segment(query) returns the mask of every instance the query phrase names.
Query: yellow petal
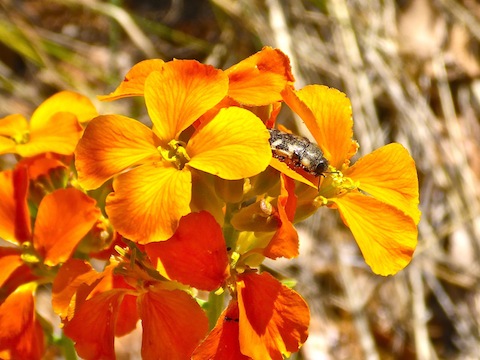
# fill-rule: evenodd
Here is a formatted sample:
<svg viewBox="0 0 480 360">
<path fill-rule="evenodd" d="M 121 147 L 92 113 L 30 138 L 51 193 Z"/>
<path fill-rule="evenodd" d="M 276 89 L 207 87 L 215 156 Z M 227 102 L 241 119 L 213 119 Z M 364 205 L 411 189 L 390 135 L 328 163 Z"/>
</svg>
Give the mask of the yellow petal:
<svg viewBox="0 0 480 360">
<path fill-rule="evenodd" d="M 349 100 L 345 94 L 335 89 L 319 85 L 309 85 L 298 91 L 288 88 L 283 92 L 284 100 L 293 111 L 301 117 L 312 134 L 317 143 L 322 150 L 332 166 L 339 168 L 347 160 L 351 154 L 353 130 L 353 125 L 351 105 Z"/>
<path fill-rule="evenodd" d="M 32 132 L 36 131 L 39 128 L 44 128 L 47 124 L 51 124 L 50 118 L 55 114 L 59 112 L 67 112 L 73 114 L 79 122 L 86 122 L 99 114 L 90 100 L 86 97 L 77 93 L 69 91 L 63 91 L 55 94 L 43 102 L 34 112 L 31 118 L 30 125 Z"/>
<path fill-rule="evenodd" d="M 394 274 L 405 267 L 411 260 L 417 244 L 417 228 L 413 220 L 402 212 L 394 207 L 379 201 L 371 197 L 352 192 L 340 198 L 329 199 L 337 205 L 343 221 L 351 230 L 364 257 L 366 262 L 376 274 L 387 276 Z"/>
<path fill-rule="evenodd" d="M 11 137 L 20 136 L 25 133 L 28 129 L 28 123 L 26 119 L 22 115 L 18 114 L 12 114 L 0 119 L 0 136 L 4 136 Z"/>
<path fill-rule="evenodd" d="M 154 71 L 147 78 L 145 82 L 145 100 L 148 112 L 152 121 L 155 126 L 157 135 L 166 142 L 178 138 L 179 134 L 208 110 L 217 104 L 226 96 L 228 89 L 228 77 L 220 70 L 208 65 L 204 65 L 194 60 L 179 60 L 166 63 L 160 71 Z"/>
<path fill-rule="evenodd" d="M 153 164 L 144 164 L 126 173 L 119 175 L 113 182 L 114 192 L 107 197 L 106 211 L 115 229 L 126 238 L 142 243 L 165 240 L 171 237 L 177 229 L 180 218 L 190 212 L 191 186 L 191 173 L 186 169 L 180 171 L 173 167 L 169 163 L 160 162 Z"/>
<path fill-rule="evenodd" d="M 165 62 L 159 59 L 151 59 L 149 60 L 141 61 L 132 67 L 116 90 L 108 95 L 98 96 L 98 99 L 104 101 L 110 101 L 133 96 L 144 96 L 144 85 L 146 79 L 151 72 L 160 70 Z"/>
<path fill-rule="evenodd" d="M 126 169 L 151 157 L 160 157 L 156 146 L 156 137 L 148 127 L 133 119 L 118 115 L 106 115 L 97 117 L 89 123 L 75 151 L 76 159 L 75 163 L 78 173 L 79 182 L 86 189 L 93 189 L 98 187 L 110 178 Z"/>
<path fill-rule="evenodd" d="M 15 141 L 11 140 L 10 138 L 2 137 L 0 135 L 0 154 L 14 153 L 15 151 L 16 145 Z"/>
<path fill-rule="evenodd" d="M 73 152 L 82 134 L 82 129 L 78 122 L 77 118 L 74 114 L 67 112 L 57 112 L 50 116 L 47 121 L 39 123 L 34 127 L 31 127 L 30 135 L 30 139 L 27 143 L 17 145 L 17 153 L 24 157 L 31 157 L 42 153 L 49 152 L 65 155 L 71 155 Z"/>
<path fill-rule="evenodd" d="M 292 179 L 299 181 L 303 183 L 312 187 L 317 188 L 317 185 L 316 185 L 312 182 L 294 170 L 289 167 L 286 163 L 272 157 L 270 164 L 270 166 L 291 178 Z"/>
<path fill-rule="evenodd" d="M 344 175 L 350 177 L 354 180 L 359 182 L 359 188 L 379 200 L 389 204 L 403 211 L 417 223 L 420 218 L 420 212 L 418 208 L 419 200 L 419 191 L 417 174 L 414 161 L 406 149 L 400 144 L 393 143 L 380 148 L 358 160 L 355 164 L 344 172 Z"/>
<path fill-rule="evenodd" d="M 224 179 L 233 180 L 254 176 L 264 170 L 268 165 L 272 155 L 268 140 L 270 136 L 265 126 L 260 119 L 247 110 L 235 107 L 220 110 L 215 118 L 199 127 L 187 144 L 187 152 L 192 159 L 186 165 L 218 176 Z"/>
<path fill-rule="evenodd" d="M 255 106 L 268 105 L 275 102 L 282 101 L 281 92 L 287 84 L 294 81 L 288 57 L 278 49 L 274 49 L 270 47 L 264 47 L 262 50 L 233 66 L 225 71 L 229 78 L 229 88 L 228 95 L 240 103 Z"/>
</svg>

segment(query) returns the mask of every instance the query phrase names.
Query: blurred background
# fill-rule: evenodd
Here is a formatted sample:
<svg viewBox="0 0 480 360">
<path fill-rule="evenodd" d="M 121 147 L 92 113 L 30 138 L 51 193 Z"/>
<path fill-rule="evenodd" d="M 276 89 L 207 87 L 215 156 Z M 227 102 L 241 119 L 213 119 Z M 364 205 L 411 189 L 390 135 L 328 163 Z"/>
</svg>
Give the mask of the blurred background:
<svg viewBox="0 0 480 360">
<path fill-rule="evenodd" d="M 0 118 L 18 112 L 29 118 L 33 110 L 50 95 L 64 89 L 78 91 L 91 98 L 102 113 L 117 113 L 141 119 L 147 116 L 140 98 L 107 103 L 97 103 L 95 96 L 113 91 L 131 66 L 144 59 L 159 58 L 164 60 L 191 58 L 225 69 L 268 45 L 279 48 L 290 56 L 297 88 L 313 83 L 332 86 L 346 93 L 352 102 L 355 126 L 354 135 L 360 144 L 360 156 L 385 144 L 395 141 L 407 147 L 416 161 L 419 177 L 422 218 L 419 227 L 419 242 L 412 264 L 394 277 L 375 276 L 364 262 L 353 238 L 334 212 L 322 208 L 312 219 L 298 225 L 301 238 L 301 254 L 299 260 L 268 264 L 281 274 L 298 279 L 297 289 L 308 301 L 312 314 L 310 337 L 295 359 L 480 359 L 480 353 L 480 119 L 480 3 L 474 0 L 230 0 L 52 0 L 0 0 Z M 123 340 L 120 359 L 136 359 L 133 347 Z M 284 111 L 282 118 L 306 136 L 302 123 Z M 0 168 L 6 168 L 6 159 L 1 157 Z"/>
</svg>

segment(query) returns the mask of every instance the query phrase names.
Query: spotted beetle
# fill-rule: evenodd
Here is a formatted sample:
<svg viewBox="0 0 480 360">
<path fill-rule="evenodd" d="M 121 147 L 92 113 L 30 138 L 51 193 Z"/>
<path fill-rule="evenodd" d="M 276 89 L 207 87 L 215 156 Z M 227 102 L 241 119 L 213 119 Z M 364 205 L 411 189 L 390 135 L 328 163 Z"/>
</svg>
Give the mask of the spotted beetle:
<svg viewBox="0 0 480 360">
<path fill-rule="evenodd" d="M 290 166 L 300 168 L 317 177 L 322 175 L 328 168 L 329 162 L 323 155 L 322 150 L 315 144 L 311 142 L 306 138 L 296 135 L 284 132 L 277 129 L 268 129 L 270 133 L 270 138 L 269 140 L 272 151 L 274 157 Z"/>
</svg>

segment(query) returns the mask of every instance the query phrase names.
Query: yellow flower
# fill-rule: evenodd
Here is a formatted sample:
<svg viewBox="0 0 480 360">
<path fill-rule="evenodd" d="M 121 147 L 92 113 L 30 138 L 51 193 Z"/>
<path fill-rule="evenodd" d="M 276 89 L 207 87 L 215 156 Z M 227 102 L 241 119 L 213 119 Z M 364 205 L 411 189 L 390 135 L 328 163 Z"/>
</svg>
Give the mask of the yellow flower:
<svg viewBox="0 0 480 360">
<path fill-rule="evenodd" d="M 85 122 L 97 115 L 97 111 L 89 99 L 79 94 L 68 91 L 62 91 L 52 96 L 41 104 L 32 115 L 29 123 L 22 115 L 16 114 L 10 115 L 0 120 L 0 154 L 11 153 L 16 153 L 24 157 L 29 157 L 47 152 L 51 152 L 66 155 L 72 154 L 82 133 L 82 128 L 79 123 Z"/>
<path fill-rule="evenodd" d="M 163 64 L 159 71 L 150 71 L 144 81 L 144 95 L 147 109 L 154 126 L 152 130 L 135 120 L 119 115 L 99 116 L 90 122 L 75 152 L 80 185 L 87 189 L 95 189 L 114 176 L 113 191 L 107 198 L 106 211 L 116 230 L 129 239 L 143 243 L 168 239 L 174 234 L 180 218 L 191 212 L 192 186 L 192 171 L 206 172 L 228 180 L 241 179 L 258 174 L 268 166 L 271 156 L 268 140 L 269 134 L 261 120 L 247 110 L 236 107 L 223 108 L 211 116 L 205 116 L 200 124 L 195 121 L 224 99 L 228 91 L 228 78 L 224 72 L 192 60 L 176 60 Z M 189 127 L 192 131 L 184 132 Z"/>
<path fill-rule="evenodd" d="M 405 267 L 410 262 L 417 243 L 417 225 L 420 218 L 418 184 L 417 174 L 414 161 L 403 146 L 395 143 L 384 146 L 358 160 L 354 165 L 350 167 L 350 160 L 359 147 L 353 139 L 353 123 L 349 99 L 340 91 L 323 86 L 311 85 L 298 91 L 288 88 L 283 92 L 284 100 L 288 106 L 302 118 L 330 164 L 329 172 L 317 178 L 305 172 L 301 174 L 291 169 L 285 164 L 276 159 L 272 159 L 271 165 L 291 177 L 311 186 L 303 195 L 303 200 L 299 199 L 300 204 L 306 198 L 310 199 L 310 209 L 324 205 L 338 210 L 343 221 L 351 230 L 367 263 L 375 273 L 382 275 L 394 274 Z M 302 209 L 298 210 L 302 217 Z"/>
</svg>

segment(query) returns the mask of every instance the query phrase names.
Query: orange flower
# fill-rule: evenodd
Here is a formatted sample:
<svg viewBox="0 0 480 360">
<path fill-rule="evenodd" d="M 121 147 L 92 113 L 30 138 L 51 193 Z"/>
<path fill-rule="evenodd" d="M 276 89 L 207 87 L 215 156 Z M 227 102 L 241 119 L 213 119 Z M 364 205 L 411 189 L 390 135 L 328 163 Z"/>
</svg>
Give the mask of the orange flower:
<svg viewBox="0 0 480 360">
<path fill-rule="evenodd" d="M 146 272 L 135 264 L 127 261 L 123 264 L 116 260 L 111 259 L 111 264 L 101 273 L 96 272 L 90 265 L 79 260 L 70 259 L 60 270 L 53 286 L 53 309 L 63 318 L 65 334 L 74 341 L 76 350 L 82 358 L 91 359 L 105 358 L 114 359 L 114 336 L 122 336 L 134 330 L 138 319 L 142 320 L 143 335 L 142 344 L 142 358 L 149 359 L 161 357 L 171 359 L 189 359 L 194 349 L 208 331 L 208 321 L 205 314 L 196 301 L 176 283 L 158 279 L 151 276 L 152 272 Z"/>
<path fill-rule="evenodd" d="M 141 243 L 165 240 L 173 235 L 181 217 L 189 213 L 192 196 L 192 172 L 197 170 L 230 180 L 245 178 L 259 173 L 267 167 L 271 157 L 268 141 L 269 134 L 262 122 L 254 115 L 246 110 L 236 107 L 224 108 L 208 121 L 203 122 L 187 140 L 183 131 L 188 128 L 202 115 L 218 103 L 226 96 L 228 88 L 228 77 L 221 71 L 194 61 L 178 61 L 166 62 L 160 70 L 151 72 L 145 80 L 144 93 L 147 109 L 154 126 L 153 131 L 135 120 L 119 115 L 99 116 L 90 122 L 76 150 L 76 165 L 81 185 L 89 190 L 97 187 L 114 176 L 113 191 L 107 198 L 106 211 L 113 225 L 123 236 Z"/>
<path fill-rule="evenodd" d="M 236 102 L 244 105 L 255 106 L 269 105 L 282 100 L 281 93 L 286 86 L 294 81 L 288 57 L 279 50 L 267 46 L 260 51 L 226 70 L 229 80 L 228 96 Z M 103 96 L 99 96 L 99 99 L 108 101 L 133 96 L 142 96 L 146 93 L 145 88 L 145 82 L 148 76 L 154 71 L 161 71 L 163 67 L 166 63 L 158 59 L 141 61 L 129 70 L 124 80 L 115 91 L 108 95 Z"/>
<path fill-rule="evenodd" d="M 35 311 L 35 301 L 34 294 L 36 287 L 36 283 L 28 283 L 19 287 L 4 300 L 0 305 L 0 354 L 5 355 L 5 351 L 10 359 L 41 359 L 44 353 L 45 347 L 45 342 L 43 330 Z"/>
<path fill-rule="evenodd" d="M 206 212 L 190 214 L 183 218 L 175 235 L 169 241 L 152 243 L 145 245 L 145 251 L 161 275 L 204 290 L 212 290 L 226 285 L 233 295 L 234 299 L 217 322 L 217 326 L 195 353 L 194 358 L 207 359 L 241 358 L 245 355 L 256 359 L 273 358 L 282 359 L 282 354 L 286 355 L 297 350 L 306 341 L 309 318 L 309 312 L 307 304 L 296 292 L 288 288 L 267 273 L 257 274 L 246 265 L 245 261 L 253 251 L 235 255 L 229 270 L 226 248 L 220 227 L 215 221 L 212 215 Z M 282 246 L 272 246 L 268 251 L 284 250 Z M 279 244 L 286 240 L 277 240 Z"/>
<path fill-rule="evenodd" d="M 10 115 L 0 120 L 0 154 L 11 153 L 16 153 L 24 157 L 28 157 L 47 152 L 51 152 L 66 155 L 72 154 L 83 130 L 78 122 L 85 122 L 97 115 L 97 111 L 91 102 L 86 97 L 73 92 L 63 91 L 54 95 L 41 104 L 33 114 L 29 123 L 23 116 L 18 114 Z"/>
<path fill-rule="evenodd" d="M 237 276 L 235 284 L 238 300 L 232 300 L 229 306 L 219 318 L 216 325 L 209 335 L 195 351 L 192 358 L 196 360 L 205 359 L 276 359 L 280 360 L 299 350 L 300 346 L 306 341 L 308 334 L 308 327 L 310 318 L 308 306 L 300 295 L 284 285 L 267 273 L 257 274 L 253 272 L 247 272 Z"/>
<path fill-rule="evenodd" d="M 40 256 L 45 264 L 49 266 L 54 266 L 67 260 L 71 255 L 80 241 L 92 227 L 100 216 L 100 210 L 94 206 L 97 202 L 75 188 L 59 189 L 45 196 L 39 204 L 33 235 L 30 231 L 30 216 L 26 204 L 28 184 L 27 170 L 23 165 L 13 171 L 0 172 L 0 195 L 2 199 L 0 207 L 0 237 L 14 244 L 25 244 L 24 249 L 26 253 L 35 250 L 35 257 Z"/>
<path fill-rule="evenodd" d="M 350 167 L 350 160 L 359 146 L 352 140 L 353 126 L 350 103 L 347 97 L 340 91 L 323 86 L 313 85 L 296 91 L 289 88 L 282 94 L 287 105 L 302 118 L 330 163 L 330 171 L 316 180 L 305 173 L 301 174 L 294 171 L 276 159 L 272 159 L 271 165 L 291 177 L 315 188 L 318 186 L 311 181 L 321 181 L 318 193 L 312 189 L 310 198 L 316 198 L 311 204 L 312 208 L 324 205 L 339 210 L 342 220 L 351 230 L 367 263 L 375 273 L 382 275 L 394 274 L 403 268 L 410 262 L 417 243 L 417 226 L 420 216 L 418 208 L 419 200 L 417 175 L 414 162 L 406 149 L 399 144 L 389 144 L 358 160 L 355 165 Z"/>
</svg>

